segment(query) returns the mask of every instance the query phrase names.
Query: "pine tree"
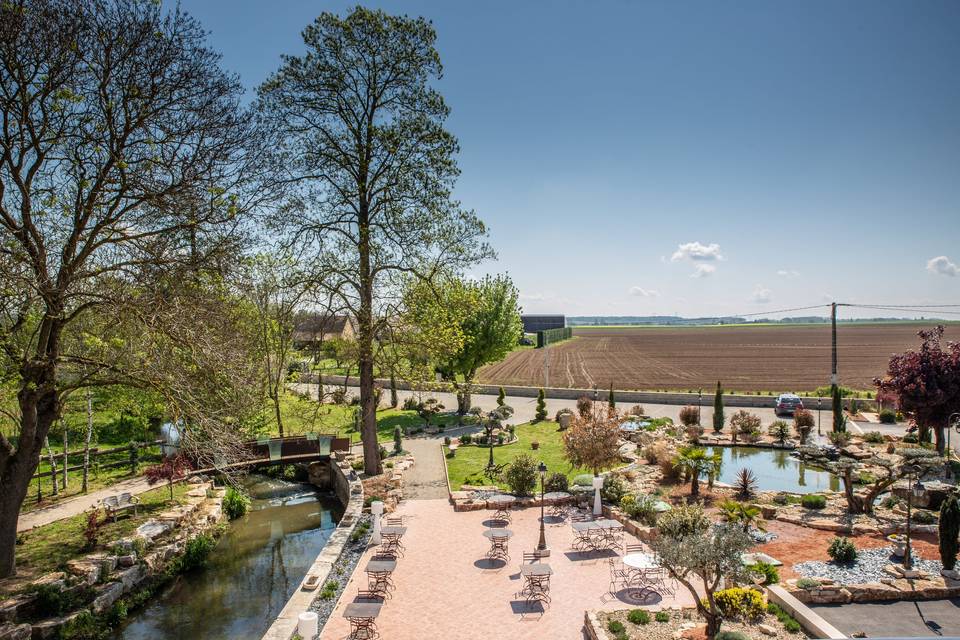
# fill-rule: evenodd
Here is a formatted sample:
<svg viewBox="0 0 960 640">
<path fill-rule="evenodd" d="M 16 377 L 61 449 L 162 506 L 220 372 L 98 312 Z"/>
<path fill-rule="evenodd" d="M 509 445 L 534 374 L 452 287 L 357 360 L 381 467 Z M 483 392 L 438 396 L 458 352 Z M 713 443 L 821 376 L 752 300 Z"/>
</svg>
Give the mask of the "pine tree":
<svg viewBox="0 0 960 640">
<path fill-rule="evenodd" d="M 725 421 L 723 401 L 723 392 L 720 381 L 718 379 L 714 402 L 713 427 L 714 432 L 718 433 L 722 432 Z"/>
<path fill-rule="evenodd" d="M 537 421 L 541 421 L 547 418 L 547 414 L 545 400 L 545 396 L 544 389 L 540 388 L 538 392 L 536 413 L 535 416 Z"/>
<path fill-rule="evenodd" d="M 498 391 L 497 404 L 499 406 L 505 406 L 505 389 L 501 386 Z"/>
<path fill-rule="evenodd" d="M 616 406 L 613 384 L 611 381 L 610 388 L 608 398 L 608 407 L 611 411 L 615 410 Z"/>
<path fill-rule="evenodd" d="M 955 570 L 958 551 L 958 535 L 960 535 L 960 504 L 956 495 L 950 494 L 941 505 L 939 523 L 939 549 L 942 565 L 945 570 Z"/>
</svg>

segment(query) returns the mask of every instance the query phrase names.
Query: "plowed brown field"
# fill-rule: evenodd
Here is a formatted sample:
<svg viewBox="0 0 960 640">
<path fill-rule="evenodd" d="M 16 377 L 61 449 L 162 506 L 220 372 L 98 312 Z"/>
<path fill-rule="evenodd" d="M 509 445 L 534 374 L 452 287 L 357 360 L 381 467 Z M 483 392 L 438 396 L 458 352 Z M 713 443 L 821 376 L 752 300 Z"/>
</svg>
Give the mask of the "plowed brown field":
<svg viewBox="0 0 960 640">
<path fill-rule="evenodd" d="M 647 327 L 575 328 L 574 339 L 549 347 L 549 387 L 613 387 L 625 390 L 687 390 L 713 387 L 719 379 L 726 389 L 738 391 L 809 391 L 830 383 L 831 337 L 830 325 L 779 325 L 687 327 Z M 862 390 L 873 389 L 872 378 L 884 375 L 890 354 L 919 346 L 917 331 L 931 324 L 838 324 L 839 377 L 842 385 Z M 485 383 L 545 386 L 544 349 L 514 351 L 504 361 L 482 368 L 477 380 Z M 960 325 L 947 325 L 945 340 L 960 340 Z"/>
</svg>

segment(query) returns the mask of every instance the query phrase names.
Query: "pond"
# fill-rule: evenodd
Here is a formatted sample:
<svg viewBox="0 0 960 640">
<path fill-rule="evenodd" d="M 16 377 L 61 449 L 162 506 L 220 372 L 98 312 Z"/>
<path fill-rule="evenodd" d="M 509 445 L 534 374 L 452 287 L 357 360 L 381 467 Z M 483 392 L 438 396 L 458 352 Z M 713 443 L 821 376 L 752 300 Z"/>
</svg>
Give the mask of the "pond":
<svg viewBox="0 0 960 640">
<path fill-rule="evenodd" d="M 813 493 L 830 490 L 835 491 L 840 490 L 840 481 L 838 477 L 826 471 L 810 466 L 791 456 L 788 450 L 751 447 L 715 447 L 710 450 L 722 452 L 723 465 L 719 481 L 728 484 L 733 484 L 739 471 L 744 468 L 750 469 L 757 478 L 759 489 L 765 491 L 781 491 L 793 493 Z"/>
<path fill-rule="evenodd" d="M 195 639 L 230 638 L 236 640 L 259 640 L 290 597 L 336 527 L 343 509 L 335 498 L 320 493 L 312 486 L 252 475 L 244 483 L 252 500 L 251 509 L 245 517 L 231 523 L 212 554 L 207 568 L 178 578 L 154 600 L 133 614 L 126 624 L 115 633 L 114 639 L 143 640 L 150 638 Z"/>
</svg>

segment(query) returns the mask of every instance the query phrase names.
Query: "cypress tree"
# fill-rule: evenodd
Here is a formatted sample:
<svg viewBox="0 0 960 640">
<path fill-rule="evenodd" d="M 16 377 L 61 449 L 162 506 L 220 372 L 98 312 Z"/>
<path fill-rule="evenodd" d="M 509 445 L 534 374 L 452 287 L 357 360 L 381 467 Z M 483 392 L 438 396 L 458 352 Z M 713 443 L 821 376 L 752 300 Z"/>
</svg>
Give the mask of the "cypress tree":
<svg viewBox="0 0 960 640">
<path fill-rule="evenodd" d="M 545 397 L 544 388 L 539 388 L 537 399 L 536 418 L 537 421 L 541 421 L 545 419 L 547 415 L 546 407 L 545 402 Z"/>
<path fill-rule="evenodd" d="M 713 427 L 714 432 L 718 433 L 722 432 L 725 421 L 723 401 L 723 392 L 720 381 L 718 379 L 714 402 Z"/>
<path fill-rule="evenodd" d="M 614 390 L 612 381 L 611 380 L 609 393 L 608 398 L 608 408 L 611 410 L 615 410 L 616 407 Z"/>
<path fill-rule="evenodd" d="M 833 430 L 835 432 L 841 432 L 846 430 L 846 421 L 843 412 L 843 408 L 842 399 L 839 386 L 833 383 L 831 390 L 832 398 Z"/>
<path fill-rule="evenodd" d="M 403 450 L 402 443 L 402 432 L 401 427 L 397 425 L 394 430 L 393 438 L 394 442 L 394 451 L 397 455 L 401 454 Z"/>
<path fill-rule="evenodd" d="M 941 505 L 939 524 L 939 550 L 943 568 L 947 570 L 955 570 L 959 544 L 957 539 L 960 534 L 960 504 L 955 494 L 950 494 Z"/>
<path fill-rule="evenodd" d="M 499 388 L 497 400 L 497 405 L 502 407 L 505 403 L 505 390 L 501 385 Z"/>
</svg>

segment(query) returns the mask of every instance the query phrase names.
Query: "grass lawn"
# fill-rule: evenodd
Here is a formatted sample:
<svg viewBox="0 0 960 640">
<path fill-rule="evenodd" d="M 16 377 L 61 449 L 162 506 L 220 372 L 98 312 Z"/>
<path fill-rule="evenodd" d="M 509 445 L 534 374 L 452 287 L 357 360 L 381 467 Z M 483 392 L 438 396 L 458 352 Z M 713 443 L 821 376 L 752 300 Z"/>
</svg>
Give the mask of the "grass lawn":
<svg viewBox="0 0 960 640">
<path fill-rule="evenodd" d="M 70 471 L 68 475 L 68 484 L 66 490 L 62 486 L 62 455 L 57 459 L 58 469 L 58 493 L 56 497 L 52 496 L 52 480 L 49 476 L 40 479 L 43 500 L 38 503 L 37 498 L 37 480 L 33 479 L 21 509 L 21 513 L 29 512 L 39 507 L 44 507 L 59 501 L 81 495 L 82 481 L 82 470 Z M 126 479 L 132 478 L 136 475 L 130 473 L 130 467 L 126 465 L 98 470 L 92 463 L 88 480 L 88 492 L 95 491 Z M 154 464 L 160 460 L 159 447 L 152 449 L 151 453 L 141 452 L 139 463 L 139 472 L 143 471 L 144 467 Z M 44 472 L 49 470 L 48 462 L 45 458 L 37 472 Z M 77 464 L 71 457 L 71 465 Z M 123 457 L 127 458 L 129 454 L 123 453 Z"/>
<path fill-rule="evenodd" d="M 34 577 L 59 569 L 66 561 L 89 552 L 83 550 L 86 543 L 84 535 L 87 521 L 87 513 L 81 513 L 20 534 L 16 551 L 18 574 Z M 100 547 L 132 533 L 139 525 L 176 504 L 184 504 L 183 496 L 193 486 L 186 483 L 174 485 L 174 502 L 169 502 L 169 488 L 165 485 L 141 494 L 138 515 L 121 515 L 116 523 L 108 519 L 100 528 L 98 536 Z M 101 511 L 101 518 L 105 517 Z"/>
<path fill-rule="evenodd" d="M 355 407 L 330 404 L 322 405 L 293 393 L 287 393 L 281 400 L 281 412 L 286 436 L 312 432 L 333 433 L 338 432 L 344 436 L 349 436 L 352 442 L 359 442 L 360 434 L 354 428 L 354 413 Z M 407 431 L 424 426 L 424 421 L 414 411 L 399 409 L 381 408 L 377 413 L 378 442 L 392 442 L 395 426 Z M 431 422 L 436 425 L 456 425 L 461 417 L 453 413 L 437 415 Z M 270 408 L 269 433 L 277 436 L 278 430 Z"/>
<path fill-rule="evenodd" d="M 516 427 L 518 442 L 493 448 L 495 464 L 508 463 L 523 453 L 529 453 L 538 463 L 542 461 L 547 465 L 548 473 L 559 472 L 566 474 L 571 481 L 577 475 L 590 472 L 585 469 L 572 467 L 565 457 L 562 444 L 561 433 L 556 422 L 547 420 L 537 423 L 525 423 Z M 483 474 L 488 461 L 489 451 L 488 447 L 468 445 L 460 447 L 453 458 L 447 457 L 447 466 L 451 488 L 458 491 L 463 484 L 482 485 L 492 484 Z M 531 450 L 531 441 L 538 441 L 540 445 L 538 450 Z M 498 486 L 504 489 L 508 488 L 504 482 L 497 482 Z"/>
</svg>

